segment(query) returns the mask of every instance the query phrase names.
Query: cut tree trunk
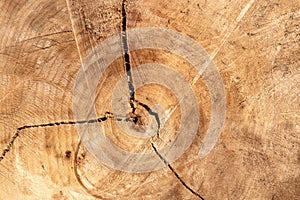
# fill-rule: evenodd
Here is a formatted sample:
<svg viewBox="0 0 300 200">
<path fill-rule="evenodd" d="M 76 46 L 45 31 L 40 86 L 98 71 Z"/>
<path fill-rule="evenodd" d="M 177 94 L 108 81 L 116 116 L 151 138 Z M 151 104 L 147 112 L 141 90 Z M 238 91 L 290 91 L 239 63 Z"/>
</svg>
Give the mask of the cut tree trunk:
<svg viewBox="0 0 300 200">
<path fill-rule="evenodd" d="M 251 0 L 231 1 L 227 0 L 207 1 L 193 1 L 137 0 L 133 1 L 107 0 L 1 0 L 0 5 L 0 99 L 0 199 L 288 199 L 300 199 L 300 135 L 299 126 L 300 6 L 300 1 L 282 0 L 275 1 Z M 162 149 L 176 139 L 176 134 L 181 126 L 182 108 L 181 101 L 169 88 L 152 83 L 136 88 L 137 81 L 149 77 L 150 73 L 139 67 L 150 63 L 161 64 L 179 74 L 189 84 L 197 103 L 194 109 L 199 116 L 198 127 L 190 146 L 176 159 L 169 162 Z M 211 96 L 211 90 L 217 89 L 207 84 L 209 77 L 200 73 L 191 62 L 171 51 L 157 48 L 130 49 L 139 45 L 141 35 L 131 39 L 129 31 L 161 28 L 162 32 L 169 30 L 193 41 L 207 53 L 200 54 L 208 61 L 208 70 L 214 64 L 224 86 L 225 96 Z M 93 125 L 105 131 L 105 137 L 124 151 L 141 155 L 146 152 L 156 158 L 161 168 L 144 172 L 120 170 L 117 166 L 113 167 L 99 161 L 107 154 L 114 152 L 110 149 L 102 152 L 91 147 L 98 141 L 99 133 L 82 134 L 80 130 Z M 116 49 L 121 51 L 119 56 L 101 73 L 95 91 L 94 105 L 82 110 L 74 110 L 74 102 L 87 103 L 75 92 L 81 84 L 94 82 L 88 78 L 98 73 L 104 61 L 99 58 L 104 55 L 111 56 Z M 219 138 L 211 151 L 202 158 L 198 154 L 203 145 L 214 144 L 205 140 L 212 122 L 213 104 L 226 96 L 226 117 Z M 113 93 L 121 77 L 125 78 L 126 95 L 130 97 L 124 116 L 118 116 L 113 111 L 115 105 Z M 137 132 L 143 132 L 151 120 L 162 126 L 157 134 L 147 138 L 136 137 L 129 135 L 117 125 L 117 119 L 128 124 Z M 162 124 L 162 115 L 155 108 L 156 103 L 168 111 L 173 111 L 166 123 Z M 107 53 L 100 48 L 110 39 L 116 39 L 114 48 L 105 46 Z M 157 77 L 163 76 L 167 80 L 173 78 L 158 69 Z M 128 166 L 139 164 L 139 159 L 132 159 Z M 91 60 L 98 64 L 94 73 Z M 77 117 L 83 112 L 87 114 L 86 118 Z M 87 85 L 85 92 L 94 91 Z M 80 73 L 90 74 L 80 78 Z M 90 117 L 91 109 L 94 113 L 94 118 Z M 134 93 L 130 93 L 130 89 L 137 89 Z M 168 41 L 173 38 L 162 38 Z M 178 141 L 180 146 L 185 142 Z M 188 49 L 194 45 L 186 45 Z"/>
</svg>

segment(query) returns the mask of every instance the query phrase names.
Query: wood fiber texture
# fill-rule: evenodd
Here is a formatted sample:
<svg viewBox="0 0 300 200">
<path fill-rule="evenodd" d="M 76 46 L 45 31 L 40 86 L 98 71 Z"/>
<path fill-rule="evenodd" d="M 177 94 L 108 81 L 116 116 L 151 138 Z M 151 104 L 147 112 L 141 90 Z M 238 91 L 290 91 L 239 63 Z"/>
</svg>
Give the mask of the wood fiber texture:
<svg viewBox="0 0 300 200">
<path fill-rule="evenodd" d="M 300 92 L 300 0 L 243 0 L 239 1 L 221 0 L 180 0 L 175 1 L 157 0 L 100 0 L 1 0 L 0 6 L 0 151 L 4 153 L 0 162 L 0 199 L 150 199 L 226 199 L 300 199 Z M 192 85 L 199 107 L 200 122 L 197 134 L 192 144 L 179 159 L 160 170 L 146 173 L 128 173 L 112 169 L 98 162 L 82 143 L 76 127 L 73 108 L 73 91 L 77 75 L 89 55 L 106 39 L 131 28 L 161 27 L 178 32 L 191 38 L 204 48 L 217 67 L 224 84 L 226 96 L 226 120 L 220 137 L 215 147 L 206 157 L 199 159 L 198 154 L 210 121 L 211 111 L 211 99 L 207 87 L 201 77 Z M 181 114 L 180 109 L 175 110 L 154 146 L 150 139 L 144 140 L 126 135 L 112 121 L 110 99 L 116 82 L 125 74 L 126 65 L 122 56 L 115 60 L 103 74 L 96 90 L 95 109 L 101 125 L 108 130 L 107 136 L 114 144 L 127 151 L 137 153 L 144 151 L 156 153 L 159 158 L 159 149 L 174 139 L 178 128 Z M 161 63 L 179 72 L 190 84 L 198 74 L 194 67 L 180 56 L 158 49 L 144 49 L 129 52 L 130 67 L 135 68 L 144 63 Z M 167 88 L 156 85 L 147 85 L 135 91 L 135 99 L 151 107 L 158 102 L 169 109 L 175 106 L 179 101 Z M 149 113 L 145 107 L 135 101 L 136 115 L 142 116 L 137 123 L 148 123 Z M 119 44 L 123 49 L 124 41 Z"/>
</svg>

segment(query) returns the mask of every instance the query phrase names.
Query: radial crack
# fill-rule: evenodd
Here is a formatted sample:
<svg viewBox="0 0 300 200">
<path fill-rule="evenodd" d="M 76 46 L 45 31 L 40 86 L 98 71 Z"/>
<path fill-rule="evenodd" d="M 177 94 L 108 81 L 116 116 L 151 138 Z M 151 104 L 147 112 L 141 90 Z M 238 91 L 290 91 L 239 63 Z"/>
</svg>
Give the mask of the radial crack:
<svg viewBox="0 0 300 200">
<path fill-rule="evenodd" d="M 64 121 L 49 123 L 33 125 L 27 125 L 19 127 L 18 127 L 16 132 L 12 137 L 10 140 L 10 141 L 6 147 L 2 152 L 1 156 L 0 157 L 0 162 L 4 159 L 5 155 L 10 151 L 15 141 L 19 135 L 20 132 L 27 129 L 36 128 L 48 127 L 64 125 L 83 124 L 98 123 L 102 122 L 108 120 L 106 119 L 114 118 L 114 116 L 112 113 L 108 112 L 106 112 L 104 116 L 96 119 L 85 120 L 71 121 Z M 120 120 L 120 118 L 116 117 L 115 116 L 116 120 Z"/>
<path fill-rule="evenodd" d="M 159 113 L 154 112 L 149 106 L 143 103 L 136 100 L 135 101 L 136 103 L 141 106 L 145 109 L 146 109 L 149 114 L 150 115 L 154 116 L 158 126 L 157 129 L 157 136 L 159 139 L 159 134 L 161 126 L 160 120 L 158 114 Z"/>
<path fill-rule="evenodd" d="M 133 79 L 131 71 L 132 69 L 130 61 L 130 57 L 128 45 L 126 29 L 127 29 L 127 21 L 126 4 L 127 0 L 123 0 L 122 3 L 122 42 L 124 54 L 125 69 L 127 77 L 130 99 L 129 104 L 130 104 L 133 121 L 136 124 L 141 116 L 135 115 L 136 107 L 134 104 L 134 102 L 146 109 L 150 115 L 154 116 L 158 124 L 157 137 L 159 137 L 160 123 L 159 117 L 157 113 L 151 110 L 150 107 L 145 104 L 140 102 L 135 99 L 135 89 L 133 83 Z"/>
<path fill-rule="evenodd" d="M 130 100 L 134 100 L 134 91 L 133 80 L 132 76 L 131 71 L 130 57 L 128 48 L 127 35 L 126 31 L 127 25 L 126 5 L 126 1 L 124 0 L 122 3 L 122 40 L 124 55 L 125 69 L 127 77 L 129 90 L 130 96 Z M 135 109 L 133 106 L 132 109 Z"/>
<path fill-rule="evenodd" d="M 201 199 L 204 200 L 204 198 L 199 194 L 191 188 L 182 180 L 178 174 L 173 168 L 167 161 L 158 151 L 156 147 L 155 147 L 153 143 L 151 143 L 153 149 L 156 154 L 160 159 L 160 160 L 164 162 L 164 164 L 168 166 L 168 167 L 175 176 L 180 182 L 183 186 L 196 196 Z"/>
</svg>

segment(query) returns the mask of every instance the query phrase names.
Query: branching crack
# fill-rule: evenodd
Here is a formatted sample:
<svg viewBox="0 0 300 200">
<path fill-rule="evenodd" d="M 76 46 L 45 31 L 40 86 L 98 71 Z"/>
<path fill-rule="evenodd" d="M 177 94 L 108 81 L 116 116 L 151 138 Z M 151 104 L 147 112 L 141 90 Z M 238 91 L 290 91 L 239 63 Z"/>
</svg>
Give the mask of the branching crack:
<svg viewBox="0 0 300 200">
<path fill-rule="evenodd" d="M 131 71 L 132 70 L 130 60 L 130 56 L 128 46 L 127 35 L 126 31 L 127 27 L 127 19 L 126 8 L 127 0 L 122 0 L 122 42 L 124 54 L 125 71 L 126 71 L 127 78 L 130 97 L 129 105 L 131 106 L 130 118 L 125 118 L 125 121 L 131 121 L 137 124 L 141 117 L 135 113 L 137 106 L 143 107 L 150 115 L 154 116 L 156 120 L 158 125 L 157 136 L 159 139 L 159 133 L 161 126 L 160 120 L 158 114 L 152 110 L 149 106 L 135 99 L 135 89 L 133 83 L 133 79 Z M 114 118 L 118 121 L 122 121 L 124 119 L 114 116 L 111 112 L 106 112 L 104 116 L 95 119 L 72 121 L 64 121 L 49 123 L 33 125 L 27 125 L 18 127 L 16 133 L 13 135 L 5 149 L 3 151 L 0 157 L 0 163 L 11 149 L 15 141 L 18 137 L 21 131 L 28 129 L 37 128 L 65 125 L 88 124 L 93 123 L 98 123 L 106 121 L 108 119 Z M 153 143 L 151 143 L 153 149 L 155 153 L 164 163 L 171 171 L 181 184 L 193 194 L 200 199 L 205 200 L 202 196 L 196 192 L 185 183 L 178 174 L 162 155 L 159 153 L 157 149 Z M 63 31 L 27 39 L 23 41 L 31 40 L 36 38 L 48 36 L 58 34 L 72 32 L 70 31 Z"/>
<path fill-rule="evenodd" d="M 151 110 L 149 106 L 136 100 L 135 97 L 135 89 L 133 84 L 133 80 L 131 70 L 132 70 L 130 61 L 130 57 L 128 45 L 126 29 L 127 29 L 127 19 L 126 6 L 127 0 L 123 0 L 122 3 L 122 40 L 124 55 L 125 69 L 127 77 L 130 97 L 130 101 L 129 102 L 131 110 L 131 116 L 135 124 L 138 123 L 139 119 L 141 116 L 135 114 L 136 108 L 135 104 L 133 103 L 136 103 L 141 106 L 145 109 L 146 109 L 149 114 L 150 115 L 154 116 L 158 124 L 157 137 L 159 137 L 160 123 L 159 117 L 157 113 L 152 110 Z"/>
<path fill-rule="evenodd" d="M 119 121 L 122 121 L 123 119 L 119 117 L 115 117 L 112 113 L 108 112 L 106 112 L 104 116 L 94 119 L 87 120 L 69 121 L 63 121 L 50 123 L 33 125 L 27 125 L 19 127 L 18 127 L 16 132 L 12 137 L 6 148 L 3 151 L 0 157 L 0 162 L 3 160 L 6 155 L 11 149 L 15 141 L 18 137 L 21 131 L 28 129 L 37 128 L 48 127 L 64 125 L 88 124 L 93 123 L 98 123 L 106 121 L 108 119 L 114 118 Z M 175 176 L 180 182 L 183 186 L 196 196 L 201 199 L 204 200 L 204 198 L 199 194 L 192 189 L 182 180 L 178 174 L 173 168 L 167 161 L 158 151 L 154 144 L 152 142 L 151 144 L 153 149 L 156 154 L 172 172 Z M 146 109 L 151 113 L 151 109 L 146 105 L 144 105 Z M 125 121 L 129 121 L 132 119 L 125 118 Z"/>
<path fill-rule="evenodd" d="M 152 142 L 151 144 L 153 149 L 156 154 L 160 159 L 160 160 L 164 162 L 164 164 L 168 166 L 168 167 L 174 175 L 180 182 L 183 186 L 196 196 L 200 199 L 204 200 L 204 198 L 199 194 L 191 188 L 181 179 L 179 175 L 167 161 L 158 151 L 154 144 Z"/>
</svg>

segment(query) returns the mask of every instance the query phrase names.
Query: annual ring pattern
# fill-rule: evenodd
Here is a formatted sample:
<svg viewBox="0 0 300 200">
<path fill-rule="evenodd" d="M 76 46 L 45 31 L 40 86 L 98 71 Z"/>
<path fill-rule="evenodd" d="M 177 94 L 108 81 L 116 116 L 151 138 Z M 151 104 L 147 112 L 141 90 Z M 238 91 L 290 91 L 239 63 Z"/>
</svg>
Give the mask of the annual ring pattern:
<svg viewBox="0 0 300 200">
<path fill-rule="evenodd" d="M 209 92 L 211 100 L 211 117 L 208 129 L 199 152 L 200 159 L 205 156 L 213 149 L 219 138 L 225 121 L 226 111 L 226 102 L 224 86 L 220 75 L 217 68 L 203 48 L 195 41 L 187 36 L 168 29 L 151 27 L 149 28 L 137 28 L 126 30 L 128 48 L 132 51 L 146 49 L 160 49 L 177 55 L 184 59 L 197 69 L 198 74 L 194 79 L 192 85 L 201 77 L 204 80 Z M 140 77 L 135 79 L 134 84 L 138 88 L 151 83 L 159 84 L 167 88 L 174 93 L 180 105 L 181 111 L 181 116 L 179 129 L 173 141 L 165 147 L 159 150 L 160 154 L 170 163 L 179 158 L 192 143 L 197 132 L 199 121 L 199 110 L 195 95 L 192 90 L 191 86 L 183 76 L 176 71 L 171 69 L 164 65 L 155 63 L 147 63 L 133 69 L 131 73 L 133 77 L 137 77 L 138 70 L 144 71 L 147 75 L 142 78 Z M 122 43 L 121 39 L 122 35 L 115 35 L 101 42 L 85 60 L 76 78 L 73 97 L 73 111 L 75 120 L 90 119 L 97 118 L 95 110 L 95 93 L 99 82 L 104 72 L 112 63 L 115 60 L 123 55 Z M 165 166 L 155 153 L 134 153 L 128 152 L 114 145 L 105 135 L 105 129 L 96 124 L 89 124 L 85 126 L 75 125 L 78 131 L 82 142 L 90 153 L 101 163 L 113 169 L 134 173 L 148 172 L 161 169 Z M 124 75 L 116 84 L 111 101 L 114 115 L 120 115 L 128 110 L 127 106 L 129 101 L 128 89 L 122 88 L 126 86 L 126 78 Z M 147 127 L 144 135 L 140 135 L 127 127 L 126 123 L 115 121 L 123 131 L 132 136 L 144 138 L 153 136 L 155 131 L 158 128 L 154 118 Z M 162 125 L 168 118 L 168 112 L 164 111 L 161 106 L 157 105 L 152 108 L 159 114 Z M 168 78 L 164 77 L 168 74 Z"/>
</svg>

